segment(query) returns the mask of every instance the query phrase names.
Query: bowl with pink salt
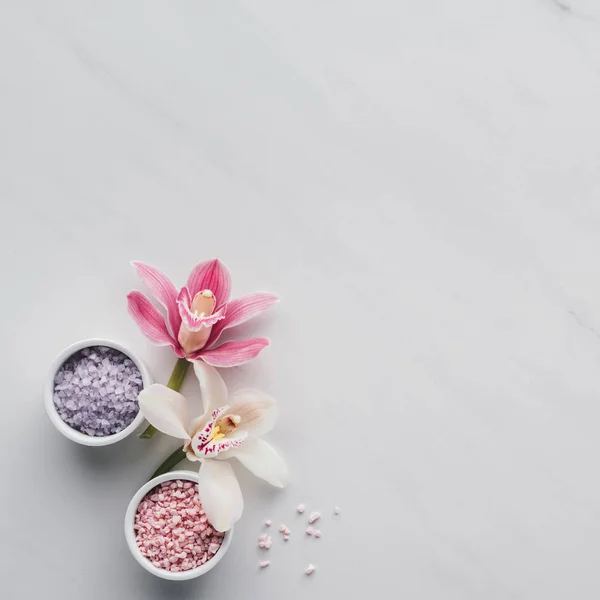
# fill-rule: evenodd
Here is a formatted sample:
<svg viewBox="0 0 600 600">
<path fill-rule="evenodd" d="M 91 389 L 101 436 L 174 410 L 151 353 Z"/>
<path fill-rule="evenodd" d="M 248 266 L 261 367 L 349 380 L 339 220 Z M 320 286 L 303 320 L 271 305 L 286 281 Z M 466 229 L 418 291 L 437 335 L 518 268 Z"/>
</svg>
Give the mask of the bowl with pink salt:
<svg viewBox="0 0 600 600">
<path fill-rule="evenodd" d="M 65 437 L 79 444 L 90 446 L 104 446 L 118 442 L 138 430 L 144 422 L 137 398 L 140 391 L 152 383 L 151 375 L 141 360 L 122 344 L 110 340 L 94 338 L 80 341 L 64 349 L 57 357 L 52 365 L 43 392 L 45 408 L 52 423 Z"/>
<path fill-rule="evenodd" d="M 208 520 L 201 503 L 198 490 L 199 473 L 187 471 L 174 471 L 156 477 L 141 487 L 131 500 L 126 512 L 124 525 L 126 541 L 133 556 L 142 567 L 157 577 L 175 581 L 189 580 L 205 574 L 219 563 L 229 548 L 233 533 L 233 528 L 224 533 L 216 531 Z"/>
</svg>

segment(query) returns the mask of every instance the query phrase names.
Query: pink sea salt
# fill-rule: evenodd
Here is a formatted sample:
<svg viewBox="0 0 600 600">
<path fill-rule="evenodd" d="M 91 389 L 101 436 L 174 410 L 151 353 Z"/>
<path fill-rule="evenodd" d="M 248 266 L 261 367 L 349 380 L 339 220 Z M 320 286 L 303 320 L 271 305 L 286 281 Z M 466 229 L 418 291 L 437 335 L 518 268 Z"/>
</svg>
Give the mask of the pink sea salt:
<svg viewBox="0 0 600 600">
<path fill-rule="evenodd" d="M 164 482 L 149 492 L 138 506 L 134 524 L 136 535 L 136 544 L 143 556 L 149 559 L 154 566 L 173 572 L 187 571 L 202 565 L 212 558 L 219 550 L 223 541 L 224 533 L 214 531 L 203 510 L 196 485 L 189 482 L 178 480 Z"/>
</svg>

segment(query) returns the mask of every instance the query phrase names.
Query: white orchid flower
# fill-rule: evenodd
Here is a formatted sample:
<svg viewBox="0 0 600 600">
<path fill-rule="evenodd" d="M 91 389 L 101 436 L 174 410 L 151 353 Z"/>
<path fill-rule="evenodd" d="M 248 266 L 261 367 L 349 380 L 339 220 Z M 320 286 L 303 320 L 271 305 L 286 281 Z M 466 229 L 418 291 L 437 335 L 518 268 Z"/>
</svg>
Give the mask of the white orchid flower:
<svg viewBox="0 0 600 600">
<path fill-rule="evenodd" d="M 237 391 L 230 395 L 223 380 L 215 368 L 201 361 L 195 361 L 193 366 L 200 385 L 205 413 L 201 416 L 191 420 L 188 409 L 188 402 L 183 395 L 160 384 L 153 384 L 139 394 L 139 405 L 146 419 L 157 429 L 166 434 L 183 440 L 187 459 L 201 462 L 199 477 L 199 495 L 208 519 L 217 531 L 227 531 L 241 516 L 243 509 L 243 499 L 237 478 L 227 459 L 236 458 L 251 472 L 276 487 L 284 487 L 288 479 L 287 468 L 283 460 L 273 447 L 259 437 L 273 429 L 277 415 L 277 408 L 275 400 L 258 391 L 247 389 Z"/>
</svg>

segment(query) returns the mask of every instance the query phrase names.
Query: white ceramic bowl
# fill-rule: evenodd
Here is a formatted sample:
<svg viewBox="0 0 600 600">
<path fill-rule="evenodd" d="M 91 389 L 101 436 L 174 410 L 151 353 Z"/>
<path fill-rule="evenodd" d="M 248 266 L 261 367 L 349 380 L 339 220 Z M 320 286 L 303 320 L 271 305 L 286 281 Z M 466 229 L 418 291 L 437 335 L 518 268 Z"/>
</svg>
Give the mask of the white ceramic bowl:
<svg viewBox="0 0 600 600">
<path fill-rule="evenodd" d="M 136 544 L 136 536 L 134 528 L 135 516 L 139 505 L 148 492 L 158 485 L 166 481 L 181 479 L 198 483 L 199 477 L 198 473 L 189 471 L 173 471 L 156 477 L 143 485 L 133 497 L 126 511 L 124 526 L 125 536 L 128 546 L 133 556 L 142 567 L 157 577 L 174 581 L 181 581 L 196 578 L 206 573 L 218 564 L 228 550 L 233 534 L 233 528 L 226 532 L 220 547 L 213 557 L 204 564 L 188 571 L 172 572 L 154 566 L 150 560 L 142 555 Z"/>
<path fill-rule="evenodd" d="M 119 351 L 128 356 L 134 363 L 140 372 L 144 389 L 152 383 L 151 375 L 141 360 L 132 352 L 121 344 L 110 340 L 93 338 L 79 341 L 65 348 L 56 358 L 52 365 L 43 390 L 43 395 L 46 411 L 52 423 L 65 437 L 77 443 L 88 446 L 105 446 L 118 442 L 136 431 L 144 422 L 144 416 L 140 410 L 131 424 L 119 432 L 108 436 L 90 436 L 74 429 L 62 420 L 54 404 L 53 398 L 55 377 L 59 369 L 73 354 L 87 347 L 100 346 L 106 346 Z"/>
</svg>

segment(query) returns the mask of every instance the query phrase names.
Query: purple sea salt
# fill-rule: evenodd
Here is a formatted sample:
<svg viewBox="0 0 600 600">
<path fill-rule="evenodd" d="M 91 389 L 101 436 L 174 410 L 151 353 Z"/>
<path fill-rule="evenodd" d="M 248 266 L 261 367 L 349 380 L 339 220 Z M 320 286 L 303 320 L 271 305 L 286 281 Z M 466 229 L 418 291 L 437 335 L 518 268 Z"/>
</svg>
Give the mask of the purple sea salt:
<svg viewBox="0 0 600 600">
<path fill-rule="evenodd" d="M 127 355 L 115 349 L 103 346 L 94 346 L 81 350 L 70 357 L 61 367 L 55 376 L 53 401 L 61 419 L 72 428 L 90 436 L 103 437 L 120 432 L 130 424 L 139 412 L 137 397 L 142 388 L 142 376 L 135 364 Z"/>
</svg>

